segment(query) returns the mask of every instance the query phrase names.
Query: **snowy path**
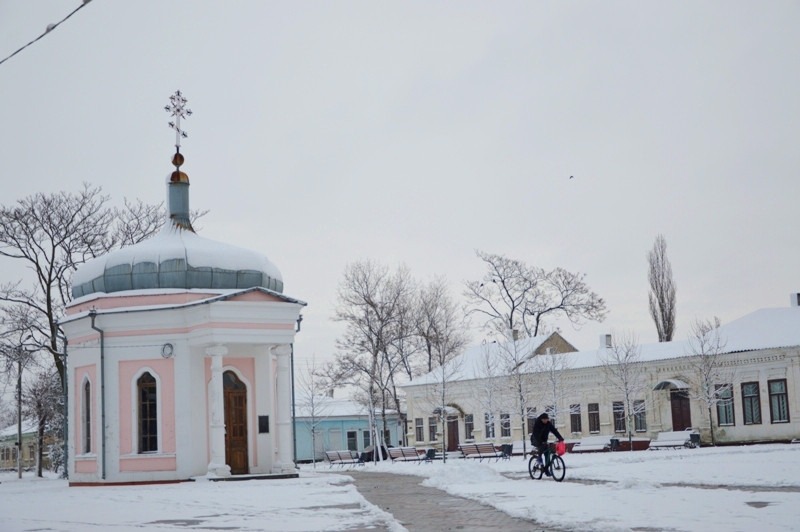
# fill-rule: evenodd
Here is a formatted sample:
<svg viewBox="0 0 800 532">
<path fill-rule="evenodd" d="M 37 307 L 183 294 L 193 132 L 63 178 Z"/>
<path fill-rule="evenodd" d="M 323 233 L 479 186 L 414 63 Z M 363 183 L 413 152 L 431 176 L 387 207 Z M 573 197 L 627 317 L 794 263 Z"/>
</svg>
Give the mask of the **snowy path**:
<svg viewBox="0 0 800 532">
<path fill-rule="evenodd" d="M 453 497 L 439 490 L 420 485 L 421 480 L 418 476 L 401 475 L 371 471 L 362 469 L 347 472 L 355 481 L 355 486 L 364 497 L 382 510 L 392 514 L 404 527 L 413 532 L 439 532 L 461 530 L 473 532 L 521 532 L 544 531 L 542 527 L 530 521 L 514 518 L 489 506 L 478 504 L 462 497 Z"/>
<path fill-rule="evenodd" d="M 566 455 L 568 482 L 556 483 L 550 480 L 531 481 L 527 474 L 527 463 L 520 458 L 492 463 L 460 460 L 428 465 L 384 464 L 373 466 L 373 470 L 423 477 L 422 485 L 437 488 L 449 494 L 467 498 L 498 509 L 514 517 L 533 520 L 542 525 L 584 531 L 696 531 L 723 530 L 727 532 L 776 531 L 798 531 L 800 527 L 800 445 L 761 445 L 757 446 L 651 452 Z"/>
</svg>

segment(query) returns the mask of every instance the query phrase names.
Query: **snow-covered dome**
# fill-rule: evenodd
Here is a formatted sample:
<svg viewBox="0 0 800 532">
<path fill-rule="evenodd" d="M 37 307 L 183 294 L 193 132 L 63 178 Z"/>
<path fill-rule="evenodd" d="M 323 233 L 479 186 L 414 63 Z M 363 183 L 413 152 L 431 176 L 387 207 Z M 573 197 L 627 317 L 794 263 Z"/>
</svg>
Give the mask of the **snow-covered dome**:
<svg viewBox="0 0 800 532">
<path fill-rule="evenodd" d="M 189 218 L 189 177 L 179 169 L 184 157 L 179 153 L 172 159 L 177 169 L 167 178 L 168 216 L 165 225 L 155 236 L 138 244 L 115 251 L 87 262 L 78 268 L 73 278 L 72 295 L 76 298 L 99 292 L 107 293 L 146 289 L 236 289 L 262 287 L 282 293 L 283 283 L 280 271 L 264 255 L 250 250 L 204 238 L 194 233 Z"/>
</svg>

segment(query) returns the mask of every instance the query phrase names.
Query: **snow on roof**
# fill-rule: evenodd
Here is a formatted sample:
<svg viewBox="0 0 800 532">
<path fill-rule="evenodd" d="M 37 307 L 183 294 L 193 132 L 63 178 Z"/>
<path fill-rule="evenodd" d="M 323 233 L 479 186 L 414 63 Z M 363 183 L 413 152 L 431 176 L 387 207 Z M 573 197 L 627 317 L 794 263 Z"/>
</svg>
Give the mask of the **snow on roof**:
<svg viewBox="0 0 800 532">
<path fill-rule="evenodd" d="M 333 398 L 326 396 L 317 396 L 315 406 L 318 410 L 315 416 L 328 418 L 339 417 L 368 417 L 369 409 L 365 406 L 352 399 L 345 399 Z M 311 417 L 311 409 L 307 397 L 298 394 L 296 406 L 296 418 L 304 418 Z M 393 410 L 387 410 L 387 414 L 394 415 L 397 413 Z M 376 408 L 376 414 L 380 414 L 380 410 Z"/>
<path fill-rule="evenodd" d="M 153 305 L 145 305 L 125 307 L 121 307 L 109 309 L 93 309 L 73 314 L 58 320 L 58 324 L 64 324 L 84 318 L 93 311 L 98 315 L 126 313 L 183 308 L 191 307 L 223 301 L 249 292 L 258 291 L 272 295 L 290 303 L 295 303 L 304 306 L 308 303 L 262 287 L 254 287 L 250 288 L 231 290 L 219 290 L 220 294 L 213 297 L 185 303 Z M 155 290 L 154 293 L 169 293 L 174 292 L 171 290 Z M 213 291 L 198 290 L 199 293 L 210 293 Z"/>
<path fill-rule="evenodd" d="M 731 353 L 800 346 L 800 307 L 783 307 L 777 308 L 759 309 L 720 327 L 720 337 L 725 343 L 724 353 Z M 453 363 L 460 363 L 461 367 L 452 380 L 472 380 L 483 377 L 480 369 L 484 354 L 494 357 L 501 356 L 501 348 L 507 349 L 511 342 L 497 343 L 474 346 L 455 359 Z M 688 339 L 669 342 L 645 344 L 640 344 L 640 361 L 647 362 L 671 359 L 689 356 Z M 571 367 L 575 369 L 601 366 L 605 353 L 605 349 L 597 349 L 564 354 L 571 357 Z M 532 352 L 547 338 L 535 337 L 518 341 L 516 348 L 520 351 Z M 433 372 L 413 380 L 401 387 L 417 386 L 436 382 L 438 376 Z"/>
<path fill-rule="evenodd" d="M 242 281 L 243 274 L 250 272 L 261 272 L 268 279 L 258 278 L 257 283 L 281 292 L 283 288 L 282 276 L 278 268 L 263 255 L 255 251 L 201 237 L 194 232 L 176 227 L 168 220 L 160 231 L 153 237 L 131 246 L 120 249 L 89 261 L 78 268 L 73 278 L 73 296 L 78 297 L 95 292 L 112 292 L 134 288 L 131 283 L 142 283 L 149 288 L 237 288 Z M 227 285 L 221 286 L 214 285 L 223 281 L 212 279 L 211 271 L 232 272 L 231 280 L 222 278 Z M 184 271 L 188 271 L 193 275 L 188 278 Z"/>
<path fill-rule="evenodd" d="M 24 419 L 22 422 L 22 434 L 26 434 L 33 433 L 37 431 L 38 425 L 36 421 L 28 419 Z M 7 438 L 12 436 L 16 436 L 18 432 L 18 428 L 16 423 L 15 423 L 1 430 L 0 431 L 0 440 L 3 440 Z"/>
<path fill-rule="evenodd" d="M 514 342 L 507 342 L 479 344 L 468 349 L 449 363 L 459 366 L 450 380 L 471 380 L 483 377 L 481 368 L 484 363 L 484 356 L 489 356 L 498 360 L 504 350 L 513 348 Z M 526 338 L 516 341 L 516 350 L 520 353 L 528 352 L 533 353 L 551 335 Z M 413 386 L 432 383 L 437 381 L 437 372 L 435 371 L 419 377 L 400 387 Z"/>
</svg>

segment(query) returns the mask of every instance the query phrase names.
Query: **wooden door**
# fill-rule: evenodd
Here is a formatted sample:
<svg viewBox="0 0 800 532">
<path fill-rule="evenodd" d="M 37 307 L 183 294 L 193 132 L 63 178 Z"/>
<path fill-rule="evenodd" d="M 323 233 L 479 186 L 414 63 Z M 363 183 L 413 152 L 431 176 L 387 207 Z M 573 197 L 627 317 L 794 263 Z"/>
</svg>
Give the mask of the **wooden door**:
<svg viewBox="0 0 800 532">
<path fill-rule="evenodd" d="M 458 421 L 458 417 L 448 417 L 447 422 L 447 450 L 448 452 L 457 450 L 459 444 Z"/>
<path fill-rule="evenodd" d="M 247 410 L 247 392 L 245 384 L 232 372 L 228 371 L 223 374 L 225 413 L 225 426 L 226 430 L 225 437 L 226 464 L 230 466 L 232 474 L 249 474 L 248 455 Z"/>
<path fill-rule="evenodd" d="M 688 395 L 685 391 L 679 390 L 675 390 L 671 392 L 672 429 L 674 431 L 682 431 L 692 426 L 690 410 L 690 403 Z"/>
</svg>

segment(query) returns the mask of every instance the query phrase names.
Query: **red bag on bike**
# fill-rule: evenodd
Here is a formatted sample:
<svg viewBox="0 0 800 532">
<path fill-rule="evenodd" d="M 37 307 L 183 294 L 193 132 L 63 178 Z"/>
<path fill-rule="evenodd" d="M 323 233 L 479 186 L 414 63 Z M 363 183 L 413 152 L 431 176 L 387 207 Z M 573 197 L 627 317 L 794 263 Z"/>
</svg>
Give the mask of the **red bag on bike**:
<svg viewBox="0 0 800 532">
<path fill-rule="evenodd" d="M 561 441 L 560 441 L 556 443 L 555 449 L 558 456 L 563 456 L 566 452 L 566 446 L 565 442 Z"/>
</svg>

